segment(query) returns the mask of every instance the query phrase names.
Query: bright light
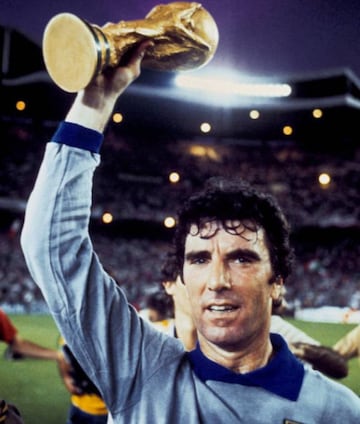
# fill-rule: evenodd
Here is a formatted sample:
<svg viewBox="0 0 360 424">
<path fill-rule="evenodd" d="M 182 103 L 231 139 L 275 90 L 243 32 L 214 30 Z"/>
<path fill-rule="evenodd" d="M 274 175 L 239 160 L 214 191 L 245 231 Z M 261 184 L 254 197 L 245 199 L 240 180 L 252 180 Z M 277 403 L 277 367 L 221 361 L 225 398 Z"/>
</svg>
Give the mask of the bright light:
<svg viewBox="0 0 360 424">
<path fill-rule="evenodd" d="M 214 93 L 226 95 L 234 95 L 256 97 L 286 97 L 290 95 L 292 91 L 290 85 L 278 83 L 238 83 L 215 78 L 197 77 L 180 74 L 175 77 L 175 83 L 178 87 L 194 89 Z"/>
<path fill-rule="evenodd" d="M 164 226 L 167 228 L 171 228 L 175 227 L 176 223 L 176 220 L 172 217 L 166 217 L 164 220 Z"/>
<path fill-rule="evenodd" d="M 114 123 L 121 123 L 123 120 L 123 115 L 120 113 L 114 113 L 112 118 Z"/>
<path fill-rule="evenodd" d="M 331 178 L 329 174 L 325 173 L 321 173 L 318 178 L 319 183 L 323 186 L 326 186 L 330 184 L 331 180 Z"/>
<path fill-rule="evenodd" d="M 189 153 L 193 156 L 199 157 L 208 158 L 215 161 L 220 161 L 221 159 L 220 155 L 218 153 L 214 148 L 210 146 L 192 145 L 189 148 Z"/>
<path fill-rule="evenodd" d="M 287 125 L 288 126 L 284 126 L 283 129 L 283 134 L 288 136 L 292 134 L 293 132 L 293 128 L 291 126 Z"/>
<path fill-rule="evenodd" d="M 260 115 L 260 112 L 257 110 L 251 110 L 249 114 L 249 117 L 254 120 L 259 119 Z"/>
<path fill-rule="evenodd" d="M 312 112 L 313 117 L 317 119 L 321 118 L 323 114 L 322 110 L 317 108 L 318 109 L 314 109 Z"/>
<path fill-rule="evenodd" d="M 113 221 L 113 217 L 111 213 L 107 212 L 105 212 L 102 216 L 102 222 L 105 224 L 109 224 Z"/>
<path fill-rule="evenodd" d="M 200 127 L 201 132 L 205 133 L 209 133 L 211 130 L 211 125 L 209 123 L 205 122 L 201 124 Z"/>
<path fill-rule="evenodd" d="M 171 172 L 169 175 L 169 180 L 171 183 L 175 183 L 179 182 L 180 178 L 180 177 L 179 173 L 175 172 Z"/>
<path fill-rule="evenodd" d="M 191 147 L 190 145 L 189 151 L 191 155 L 200 157 L 205 156 L 206 156 L 207 152 L 206 148 L 204 146 L 196 145 L 192 145 Z"/>
<path fill-rule="evenodd" d="M 22 111 L 25 110 L 26 106 L 26 103 L 25 102 L 20 100 L 21 101 L 17 101 L 16 104 L 16 108 L 18 111 Z"/>
</svg>

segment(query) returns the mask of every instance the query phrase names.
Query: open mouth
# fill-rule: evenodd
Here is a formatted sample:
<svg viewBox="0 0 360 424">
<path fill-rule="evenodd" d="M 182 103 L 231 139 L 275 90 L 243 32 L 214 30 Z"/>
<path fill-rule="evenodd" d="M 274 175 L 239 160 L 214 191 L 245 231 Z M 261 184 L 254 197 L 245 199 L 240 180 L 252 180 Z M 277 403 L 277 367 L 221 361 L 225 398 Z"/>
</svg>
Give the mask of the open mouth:
<svg viewBox="0 0 360 424">
<path fill-rule="evenodd" d="M 237 307 L 230 305 L 210 305 L 207 309 L 213 312 L 229 312 L 233 311 L 237 309 Z"/>
</svg>

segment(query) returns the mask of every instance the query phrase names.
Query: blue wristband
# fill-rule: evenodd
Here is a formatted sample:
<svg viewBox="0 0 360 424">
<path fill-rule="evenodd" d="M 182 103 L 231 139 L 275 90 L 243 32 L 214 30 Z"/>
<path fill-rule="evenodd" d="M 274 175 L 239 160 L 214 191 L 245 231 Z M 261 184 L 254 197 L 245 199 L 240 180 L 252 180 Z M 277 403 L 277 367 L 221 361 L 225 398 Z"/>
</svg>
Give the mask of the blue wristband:
<svg viewBox="0 0 360 424">
<path fill-rule="evenodd" d="M 64 144 L 73 147 L 79 148 L 90 151 L 94 153 L 99 153 L 104 137 L 102 133 L 82 126 L 78 124 L 63 121 L 60 124 L 53 137 L 51 141 L 61 144 Z"/>
</svg>

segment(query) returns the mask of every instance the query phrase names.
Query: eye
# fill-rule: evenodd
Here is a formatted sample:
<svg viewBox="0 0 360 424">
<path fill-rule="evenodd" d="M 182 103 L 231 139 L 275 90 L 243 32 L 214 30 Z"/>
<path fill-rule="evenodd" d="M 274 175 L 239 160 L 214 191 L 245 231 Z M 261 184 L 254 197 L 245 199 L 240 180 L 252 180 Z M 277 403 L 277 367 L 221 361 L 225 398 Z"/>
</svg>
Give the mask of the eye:
<svg viewBox="0 0 360 424">
<path fill-rule="evenodd" d="M 237 251 L 232 253 L 229 257 L 229 262 L 231 262 L 235 264 L 248 264 L 253 263 L 260 260 L 259 256 L 256 253 L 249 250 L 240 250 L 242 251 Z"/>
<path fill-rule="evenodd" d="M 191 264 L 203 264 L 207 262 L 207 259 L 203 257 L 194 257 L 196 258 L 192 258 L 190 261 Z"/>
<path fill-rule="evenodd" d="M 209 255 L 205 253 L 193 253 L 195 254 L 190 254 L 186 256 L 186 259 L 189 264 L 194 265 L 201 265 L 207 263 L 209 260 Z"/>
<path fill-rule="evenodd" d="M 234 264 L 235 263 L 246 263 L 250 262 L 250 259 L 245 257 L 246 256 L 239 256 L 233 259 Z"/>
</svg>

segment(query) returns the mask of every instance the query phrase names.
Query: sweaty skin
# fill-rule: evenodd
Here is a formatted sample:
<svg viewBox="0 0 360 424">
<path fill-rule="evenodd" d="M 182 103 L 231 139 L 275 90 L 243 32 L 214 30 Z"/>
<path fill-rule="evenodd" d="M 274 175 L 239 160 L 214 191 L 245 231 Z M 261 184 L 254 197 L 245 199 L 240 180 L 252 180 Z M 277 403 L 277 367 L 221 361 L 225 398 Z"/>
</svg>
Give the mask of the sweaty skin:
<svg viewBox="0 0 360 424">
<path fill-rule="evenodd" d="M 256 232 L 246 230 L 242 235 L 230 234 L 220 226 L 212 237 L 206 238 L 190 233 L 187 237 L 185 245 L 184 280 L 192 307 L 194 320 L 198 330 L 198 336 L 202 351 L 210 358 L 237 372 L 248 372 L 266 364 L 271 357 L 272 349 L 268 336 L 270 324 L 272 300 L 279 296 L 282 280 L 277 280 L 270 284 L 273 274 L 270 261 L 269 252 L 264 239 L 264 233 L 261 228 Z M 217 225 L 215 222 L 207 225 Z"/>
</svg>

